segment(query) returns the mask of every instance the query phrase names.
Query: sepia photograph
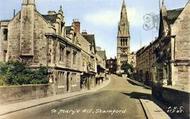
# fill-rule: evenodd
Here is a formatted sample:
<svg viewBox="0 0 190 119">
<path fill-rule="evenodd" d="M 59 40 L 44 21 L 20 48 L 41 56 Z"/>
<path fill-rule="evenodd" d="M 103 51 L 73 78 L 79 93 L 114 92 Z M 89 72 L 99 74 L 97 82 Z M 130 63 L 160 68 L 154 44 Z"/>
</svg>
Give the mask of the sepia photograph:
<svg viewBox="0 0 190 119">
<path fill-rule="evenodd" d="M 0 119 L 190 119 L 190 13 L 190 0 L 0 0 Z"/>
</svg>

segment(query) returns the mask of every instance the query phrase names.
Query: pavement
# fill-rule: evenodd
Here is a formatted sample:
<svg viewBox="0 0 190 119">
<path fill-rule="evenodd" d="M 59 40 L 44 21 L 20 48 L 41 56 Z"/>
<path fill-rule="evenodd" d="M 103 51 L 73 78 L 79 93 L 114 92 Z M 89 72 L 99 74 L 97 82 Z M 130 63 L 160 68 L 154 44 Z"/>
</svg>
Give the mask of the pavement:
<svg viewBox="0 0 190 119">
<path fill-rule="evenodd" d="M 169 119 L 171 118 L 167 115 L 168 114 L 164 112 L 158 105 L 153 102 L 154 101 L 144 99 L 140 99 L 141 103 L 143 106 L 145 112 L 148 119 Z"/>
<path fill-rule="evenodd" d="M 150 119 L 170 119 L 170 117 L 166 114 L 168 113 L 164 112 L 162 108 L 160 107 L 150 99 L 139 99 L 142 105 L 145 112 L 147 118 Z M 129 81 L 137 85 L 139 85 L 149 89 L 151 89 L 151 87 L 143 84 L 143 83 L 130 79 L 126 79 Z"/>
<path fill-rule="evenodd" d="M 22 102 L 16 103 L 5 105 L 1 105 L 0 108 L 0 119 L 2 118 L 6 118 L 6 115 L 19 111 L 27 109 L 38 106 L 46 104 L 62 99 L 72 99 L 74 97 L 78 96 L 87 95 L 87 94 L 95 92 L 106 86 L 110 83 L 110 80 L 108 80 L 104 81 L 101 85 L 98 85 L 94 88 L 90 90 L 82 90 L 78 92 L 64 93 L 66 94 L 52 96 L 44 98 L 36 99 Z"/>
<path fill-rule="evenodd" d="M 79 117 L 83 119 L 142 119 L 170 119 L 170 117 L 158 106 L 151 100 L 151 90 L 145 86 L 145 87 L 137 82 L 128 81 L 124 78 L 112 75 L 111 80 L 106 81 L 101 85 L 91 90 L 85 91 L 76 92 L 50 97 L 34 100 L 27 101 L 8 105 L 4 105 L 0 107 L 0 119 L 41 119 L 50 119 L 48 118 L 55 119 L 79 119 Z M 114 109 L 121 111 L 121 113 L 114 113 Z M 80 113 L 77 114 L 77 108 Z M 69 114 L 74 111 L 76 113 Z M 102 113 L 106 111 L 108 113 Z M 70 111 L 67 110 L 70 109 Z M 52 113 L 53 110 L 53 115 Z"/>
</svg>

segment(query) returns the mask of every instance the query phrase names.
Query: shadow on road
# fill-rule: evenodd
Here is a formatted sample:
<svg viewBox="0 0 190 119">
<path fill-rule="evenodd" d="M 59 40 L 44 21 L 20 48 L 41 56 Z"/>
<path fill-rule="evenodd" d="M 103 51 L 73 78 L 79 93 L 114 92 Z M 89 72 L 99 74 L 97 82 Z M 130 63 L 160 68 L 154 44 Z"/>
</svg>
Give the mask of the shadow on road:
<svg viewBox="0 0 190 119">
<path fill-rule="evenodd" d="M 139 86 L 143 86 L 139 84 L 137 84 L 129 80 L 127 80 L 130 84 Z"/>
<path fill-rule="evenodd" d="M 127 80 L 130 84 L 138 86 L 141 86 L 146 89 L 151 89 L 146 86 L 143 86 L 143 84 L 138 84 L 133 82 L 129 80 Z"/>
<path fill-rule="evenodd" d="M 186 111 L 188 110 L 182 110 L 184 111 L 181 113 L 177 113 L 174 111 L 180 110 L 180 106 L 172 105 L 168 103 L 163 100 L 159 100 L 155 98 L 153 98 L 154 103 L 155 103 L 160 107 L 173 119 L 190 119 L 190 115 L 187 115 L 183 112 Z"/>
<path fill-rule="evenodd" d="M 146 99 L 151 100 L 152 96 L 151 98 L 151 94 L 148 94 L 139 92 L 125 93 L 121 92 L 121 93 L 130 97 L 130 98 L 141 99 Z"/>
</svg>

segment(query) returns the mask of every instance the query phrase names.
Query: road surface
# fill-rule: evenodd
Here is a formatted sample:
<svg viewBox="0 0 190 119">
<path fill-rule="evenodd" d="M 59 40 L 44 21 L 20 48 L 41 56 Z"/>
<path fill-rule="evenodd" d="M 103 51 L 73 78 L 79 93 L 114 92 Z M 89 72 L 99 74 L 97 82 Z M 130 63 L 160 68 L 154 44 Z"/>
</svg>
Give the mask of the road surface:
<svg viewBox="0 0 190 119">
<path fill-rule="evenodd" d="M 146 119 L 143 109 L 139 100 L 137 99 L 142 98 L 150 98 L 151 91 L 142 87 L 129 83 L 126 79 L 113 75 L 112 74 L 110 84 L 103 88 L 97 92 L 88 94 L 83 96 L 79 96 L 69 100 L 59 100 L 52 103 L 43 105 L 29 109 L 24 110 L 13 114 L 8 118 L 13 119 Z"/>
</svg>

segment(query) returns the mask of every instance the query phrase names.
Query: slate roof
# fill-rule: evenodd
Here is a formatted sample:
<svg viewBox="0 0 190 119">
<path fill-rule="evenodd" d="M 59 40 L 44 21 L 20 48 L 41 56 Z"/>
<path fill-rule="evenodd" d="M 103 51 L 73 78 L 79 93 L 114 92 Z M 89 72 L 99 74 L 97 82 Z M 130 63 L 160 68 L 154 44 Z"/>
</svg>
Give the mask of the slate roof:
<svg viewBox="0 0 190 119">
<path fill-rule="evenodd" d="M 45 20 L 52 22 L 53 23 L 57 22 L 56 21 L 57 14 L 53 15 L 42 15 L 44 19 L 47 19 Z"/>
<path fill-rule="evenodd" d="M 106 52 L 104 51 L 97 51 L 97 53 L 102 59 L 106 59 Z"/>
<path fill-rule="evenodd" d="M 71 30 L 71 26 L 65 26 L 66 34 L 69 34 Z"/>
<path fill-rule="evenodd" d="M 96 53 L 96 49 L 95 38 L 94 34 L 83 34 L 83 36 L 86 40 L 87 38 L 87 40 L 91 45 L 91 47 L 94 47 Z"/>
<path fill-rule="evenodd" d="M 173 24 L 177 19 L 180 14 L 183 10 L 185 8 L 178 8 L 180 9 L 168 10 L 167 12 L 168 16 L 167 14 L 169 24 Z"/>
<path fill-rule="evenodd" d="M 82 36 L 86 39 L 87 39 L 87 40 L 90 44 L 95 45 L 95 38 L 93 34 L 86 34 Z"/>
</svg>

